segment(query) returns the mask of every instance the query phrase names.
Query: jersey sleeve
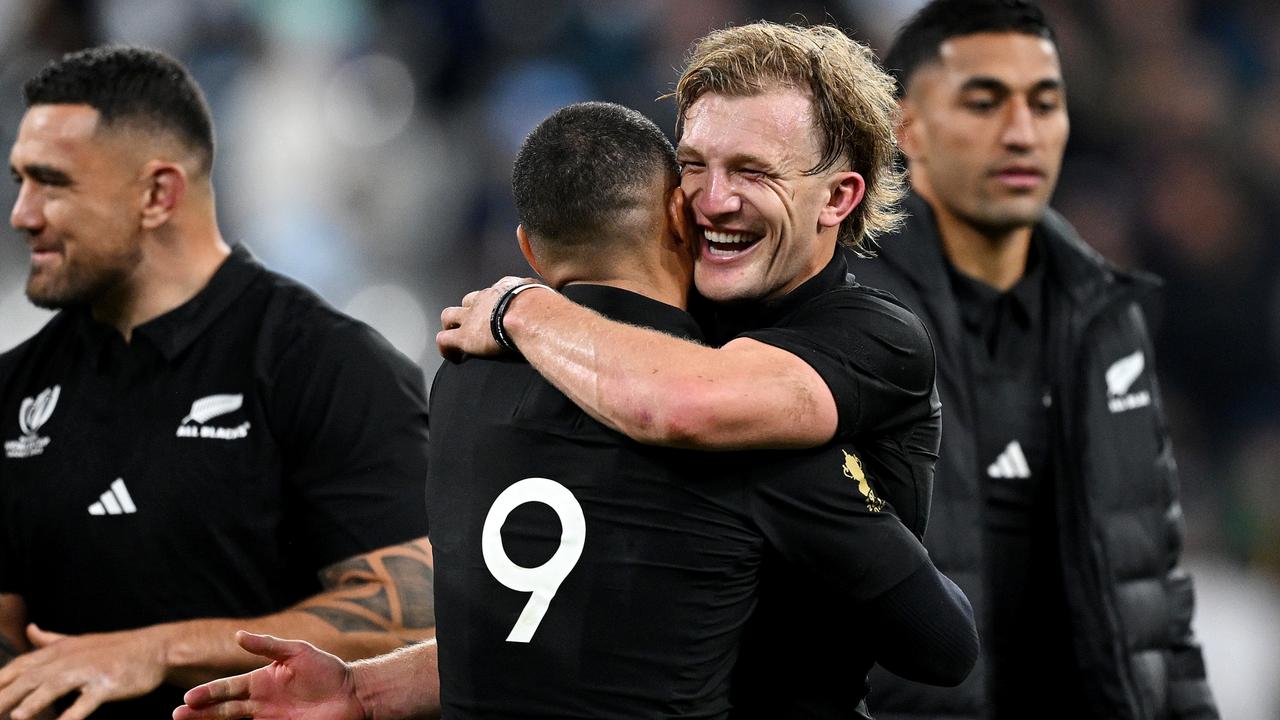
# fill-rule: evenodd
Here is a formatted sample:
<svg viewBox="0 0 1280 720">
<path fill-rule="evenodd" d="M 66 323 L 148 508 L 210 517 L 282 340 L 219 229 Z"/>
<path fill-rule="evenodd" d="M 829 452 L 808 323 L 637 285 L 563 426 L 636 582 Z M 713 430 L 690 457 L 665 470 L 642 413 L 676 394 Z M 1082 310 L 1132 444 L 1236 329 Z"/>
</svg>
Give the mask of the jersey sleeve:
<svg viewBox="0 0 1280 720">
<path fill-rule="evenodd" d="M 924 326 L 915 315 L 883 293 L 858 286 L 848 286 L 822 294 L 771 327 L 748 331 L 740 335 L 789 351 L 809 364 L 825 381 L 835 400 L 839 416 L 837 437 L 848 437 L 902 424 L 928 415 L 935 374 L 934 350 Z"/>
<path fill-rule="evenodd" d="M 867 601 L 896 586 L 929 561 L 927 551 L 898 518 L 892 506 L 881 499 L 867 481 L 856 452 L 850 452 L 836 443 L 807 451 L 765 452 L 749 454 L 745 474 L 750 480 L 750 514 L 771 548 L 788 564 L 815 577 L 822 578 L 831 589 L 850 602 Z"/>
<path fill-rule="evenodd" d="M 336 313 L 322 314 L 301 330 L 275 371 L 271 423 L 281 449 L 290 506 L 284 510 L 297 537 L 288 539 L 305 547 L 304 556 L 318 570 L 336 562 L 386 546 L 407 542 L 426 535 L 425 491 L 428 439 L 426 395 L 422 371 L 368 326 Z"/>
</svg>

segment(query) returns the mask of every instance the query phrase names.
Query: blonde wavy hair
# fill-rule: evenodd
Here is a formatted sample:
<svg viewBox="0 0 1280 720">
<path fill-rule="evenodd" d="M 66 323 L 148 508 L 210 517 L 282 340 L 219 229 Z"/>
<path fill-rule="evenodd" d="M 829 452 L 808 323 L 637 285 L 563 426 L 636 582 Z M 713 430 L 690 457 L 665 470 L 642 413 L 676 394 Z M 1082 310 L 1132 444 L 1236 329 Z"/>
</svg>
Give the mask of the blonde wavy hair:
<svg viewBox="0 0 1280 720">
<path fill-rule="evenodd" d="M 686 115 L 692 104 L 707 92 L 730 96 L 752 96 L 783 86 L 811 94 L 815 122 L 823 141 L 822 158 L 807 174 L 821 174 L 847 160 L 849 169 L 862 175 L 866 184 L 865 197 L 843 222 L 838 233 L 839 242 L 860 252 L 868 252 L 870 240 L 899 226 L 903 217 L 898 205 L 906 189 L 905 174 L 897 160 L 895 126 L 898 112 L 894 80 L 879 67 L 870 48 L 849 38 L 838 28 L 830 25 L 804 26 L 761 22 L 714 31 L 694 44 L 673 96 L 677 104 L 677 137 L 682 134 Z"/>
</svg>

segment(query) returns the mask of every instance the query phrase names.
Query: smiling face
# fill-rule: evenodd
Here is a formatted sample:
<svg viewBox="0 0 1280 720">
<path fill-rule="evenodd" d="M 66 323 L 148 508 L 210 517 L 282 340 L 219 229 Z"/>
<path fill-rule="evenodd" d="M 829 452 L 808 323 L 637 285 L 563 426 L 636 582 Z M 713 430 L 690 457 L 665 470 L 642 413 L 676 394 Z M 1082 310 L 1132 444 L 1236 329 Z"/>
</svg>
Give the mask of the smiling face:
<svg viewBox="0 0 1280 720">
<path fill-rule="evenodd" d="M 812 117 L 812 102 L 808 95 L 792 88 L 780 88 L 753 96 L 703 95 L 688 108 L 677 154 L 682 167 L 681 182 L 697 231 L 699 247 L 694 280 L 700 294 L 716 302 L 769 299 L 783 296 L 822 269 L 834 253 L 839 224 L 863 197 L 862 177 L 842 167 L 814 175 L 806 174 L 821 158 L 821 142 Z"/>
<path fill-rule="evenodd" d="M 939 60 L 921 67 L 910 80 L 903 103 L 901 147 L 908 159 L 912 186 L 934 206 L 983 231 L 1000 232 L 1035 224 L 1041 218 L 1056 184 L 1069 131 L 1064 90 L 1057 51 L 1052 42 L 1033 35 L 1011 32 L 969 34 L 948 40 L 939 47 Z"/>
<path fill-rule="evenodd" d="M 98 132 L 99 112 L 88 105 L 55 104 L 32 106 L 25 115 L 10 154 L 10 169 L 20 189 L 10 216 L 11 225 L 26 234 L 31 251 L 31 265 L 26 291 L 32 303 L 50 309 L 76 304 L 92 304 L 121 288 L 142 260 L 138 209 L 145 191 L 119 140 L 112 132 Z"/>
</svg>

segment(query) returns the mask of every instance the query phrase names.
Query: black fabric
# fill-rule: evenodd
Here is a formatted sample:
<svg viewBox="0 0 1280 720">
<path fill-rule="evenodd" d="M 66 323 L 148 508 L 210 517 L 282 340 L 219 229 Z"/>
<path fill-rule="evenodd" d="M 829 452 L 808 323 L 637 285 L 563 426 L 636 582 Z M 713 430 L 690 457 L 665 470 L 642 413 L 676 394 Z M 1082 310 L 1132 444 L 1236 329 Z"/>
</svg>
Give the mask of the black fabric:
<svg viewBox="0 0 1280 720">
<path fill-rule="evenodd" d="M 443 365 L 432 388 L 432 415 L 450 420 L 433 428 L 428 508 L 436 566 L 436 595 L 442 695 L 447 717 L 601 718 L 620 717 L 723 717 L 729 712 L 729 675 L 744 625 L 753 607 L 762 557 L 767 550 L 796 568 L 822 568 L 828 595 L 847 605 L 889 590 L 928 562 L 922 547 L 888 509 L 874 509 L 845 473 L 852 446 L 831 445 L 805 453 L 702 454 L 641 446 L 595 422 L 519 359 L 474 359 Z M 528 643 L 507 640 L 530 597 L 498 579 L 483 552 L 486 522 L 498 498 L 529 477 L 553 480 L 570 494 L 555 503 L 580 506 L 586 528 L 579 558 L 569 568 Z M 501 552 L 523 567 L 542 567 L 564 544 L 562 522 L 546 501 L 552 496 L 544 489 L 518 496 L 523 502 L 487 530 L 491 543 L 501 537 Z M 690 338 L 697 331 L 689 315 L 621 289 L 571 284 L 564 295 L 611 318 Z M 852 650 L 869 662 L 878 649 L 864 642 Z"/>
<path fill-rule="evenodd" d="M 928 518 L 933 469 L 940 437 L 940 410 L 934 386 L 933 346 L 921 322 L 888 294 L 852 283 L 843 254 L 837 253 L 818 274 L 778 301 L 714 308 L 706 317 L 714 339 L 720 344 L 742 336 L 793 352 L 816 370 L 833 394 L 841 418 L 833 446 L 844 448 L 857 464 L 848 466 L 844 481 L 854 485 L 862 475 L 873 496 L 887 502 L 913 534 L 922 535 Z M 753 619 L 734 680 L 735 717 L 856 717 L 858 700 L 866 690 L 862 680 L 878 648 L 865 632 L 829 621 L 849 614 L 850 604 L 831 593 L 831 582 L 817 563 L 800 564 L 774 555 L 767 559 L 759 609 Z M 797 481 L 815 486 L 816 473 Z M 968 630 L 962 623 L 954 631 Z"/>
<path fill-rule="evenodd" d="M 709 322 L 714 329 L 709 334 L 718 345 L 737 337 L 750 338 L 793 353 L 815 369 L 831 391 L 840 414 L 836 440 L 855 441 L 873 486 L 890 502 L 903 522 L 919 536 L 923 535 L 928 514 L 933 468 L 940 439 L 940 409 L 934 384 L 935 367 L 932 343 L 920 320 L 887 293 L 853 283 L 843 253 L 836 253 L 823 270 L 780 300 L 718 309 Z"/>
<path fill-rule="evenodd" d="M 334 562 L 425 535 L 426 403 L 421 371 L 368 327 L 333 310 L 308 290 L 260 266 L 243 247 L 236 247 L 203 291 L 180 307 L 135 329 L 130 344 L 80 308 L 61 311 L 37 335 L 0 358 L 0 418 L 6 418 L 0 477 L 0 591 L 23 595 L 32 621 L 49 630 L 73 634 L 142 627 L 162 622 L 205 617 L 249 617 L 277 611 L 321 590 L 316 572 Z M 26 400 L 57 387 L 57 404 L 30 437 L 48 439 L 39 453 L 20 457 L 22 434 L 15 422 Z M 167 688 L 148 698 L 107 705 L 93 717 L 166 717 L 180 701 L 182 689 Z"/>
<path fill-rule="evenodd" d="M 989 603 L 985 615 L 989 700 L 994 718 L 1021 718 L 1038 713 L 1044 696 L 1063 698 L 1056 707 L 1069 717 L 1084 712 L 1077 702 L 1081 694 L 1072 654 L 1071 628 L 1063 597 L 1065 591 L 1058 565 L 1057 524 L 1050 473 L 1050 425 L 1044 347 L 1047 336 L 1045 240 L 1033 233 L 1023 277 L 1004 293 L 949 266 L 948 270 L 962 322 L 967 365 L 974 384 L 976 417 L 1002 419 L 998 422 L 978 423 L 974 429 L 979 461 L 977 473 L 983 482 L 985 563 L 982 569 Z"/>
<path fill-rule="evenodd" d="M 1055 661 L 1071 663 L 1081 682 L 1079 698 L 1087 717 L 1130 718 L 1216 717 L 1212 696 L 1203 675 L 1200 650 L 1191 629 L 1189 582 L 1179 566 L 1182 532 L 1170 443 L 1159 400 L 1151 344 L 1136 298 L 1154 283 L 1143 276 L 1118 272 L 1087 247 L 1060 216 L 1050 210 L 1035 231 L 1044 239 L 1046 266 L 1046 380 L 1048 385 L 1051 493 L 1063 606 L 1071 626 L 1069 658 L 1042 657 L 1033 670 L 1043 675 L 1058 672 Z M 937 468 L 934 509 L 926 544 L 936 565 L 962 588 L 973 603 L 985 638 L 991 601 L 981 577 L 986 554 L 981 531 L 986 513 L 980 471 L 989 460 L 978 453 L 977 428 L 1007 420 L 983 416 L 964 348 L 964 327 L 929 205 L 914 195 L 904 205 L 911 215 L 903 231 L 880 240 L 880 259 L 852 261 L 858 281 L 889 290 L 921 316 L 938 348 L 938 385 L 946 410 L 946 429 Z M 985 658 L 959 688 L 948 690 L 911 683 L 876 669 L 869 703 L 878 718 L 988 718 L 988 676 Z M 1041 707 L 1059 707 L 1066 697 L 1041 698 Z"/>
</svg>

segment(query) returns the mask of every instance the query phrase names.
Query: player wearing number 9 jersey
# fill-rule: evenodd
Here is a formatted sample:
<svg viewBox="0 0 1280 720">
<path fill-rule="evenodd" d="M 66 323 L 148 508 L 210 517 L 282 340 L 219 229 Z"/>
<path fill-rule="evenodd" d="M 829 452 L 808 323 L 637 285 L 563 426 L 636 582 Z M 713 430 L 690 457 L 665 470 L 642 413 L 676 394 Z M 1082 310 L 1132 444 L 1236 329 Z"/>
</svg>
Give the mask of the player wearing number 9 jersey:
<svg viewBox="0 0 1280 720">
<path fill-rule="evenodd" d="M 828 581 L 821 591 L 867 613 L 866 634 L 847 653 L 865 671 L 875 660 L 924 682 L 958 683 L 977 656 L 973 618 L 965 597 L 933 568 L 920 544 L 869 486 L 856 447 L 834 443 L 805 452 L 699 453 L 641 445 L 597 422 L 520 359 L 508 357 L 445 363 L 436 378 L 431 397 L 432 444 L 427 500 L 436 571 L 436 608 L 442 702 L 446 718 L 607 718 L 724 717 L 729 713 L 729 684 L 743 628 L 753 608 L 761 561 L 766 551 Z M 676 180 L 673 150 L 657 128 L 633 110 L 589 102 L 557 111 L 528 137 L 515 164 L 513 183 L 522 224 L 517 233 L 523 253 L 546 280 L 574 301 L 612 319 L 697 341 L 699 329 L 685 311 L 693 259 L 679 192 L 666 202 Z M 551 292 L 547 287 L 515 286 L 508 293 Z M 493 333 L 501 335 L 502 301 L 495 310 Z"/>
<path fill-rule="evenodd" d="M 730 676 L 746 620 L 753 606 L 762 555 L 775 554 L 781 566 L 824 578 L 812 600 L 835 603 L 857 619 L 858 635 L 842 647 L 840 683 L 852 708 L 866 691 L 857 682 L 873 659 L 905 677 L 939 685 L 959 682 L 976 661 L 977 641 L 971 609 L 963 594 L 934 568 L 918 543 L 875 492 L 858 448 L 839 440 L 808 451 L 700 454 L 641 446 L 597 423 L 516 357 L 472 359 L 442 367 L 433 389 L 428 514 L 435 552 L 439 690 L 436 694 L 437 645 L 425 643 L 369 661 L 348 664 L 305 643 L 241 634 L 240 645 L 275 662 L 251 673 L 210 683 L 189 691 L 174 720 L 240 717 L 340 720 L 419 718 L 443 709 L 445 718 L 718 718 L 728 715 Z M 518 233 L 522 250 L 549 283 L 603 315 L 687 338 L 698 332 L 685 312 L 692 263 L 679 192 L 663 210 L 675 179 L 671 146 L 652 123 L 626 108 L 590 102 L 560 110 L 530 135 L 518 158 L 513 181 L 523 224 Z M 459 307 L 441 316 L 448 333 Z M 501 303 L 492 327 L 502 329 Z"/>
</svg>

